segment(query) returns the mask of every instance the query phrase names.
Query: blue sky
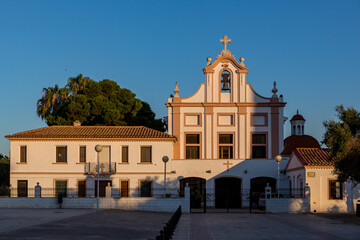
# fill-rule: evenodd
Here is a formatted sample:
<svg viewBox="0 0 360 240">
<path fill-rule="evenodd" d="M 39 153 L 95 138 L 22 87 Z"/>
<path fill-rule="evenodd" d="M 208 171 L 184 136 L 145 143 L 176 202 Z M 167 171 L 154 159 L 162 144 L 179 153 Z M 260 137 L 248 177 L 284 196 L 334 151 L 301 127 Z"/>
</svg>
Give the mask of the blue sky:
<svg viewBox="0 0 360 240">
<path fill-rule="evenodd" d="M 259 94 L 270 97 L 273 81 L 277 81 L 277 87 L 287 103 L 284 114 L 290 118 L 298 109 L 306 119 L 305 132 L 321 140 L 324 131 L 322 121 L 335 117 L 334 110 L 336 105 L 342 104 L 360 109 L 360 1 L 208 1 L 30 1 L 0 1 L 0 78 L 1 84 L 0 107 L 0 153 L 9 154 L 9 144 L 4 135 L 47 126 L 36 114 L 36 102 L 41 96 L 42 88 L 56 85 L 64 86 L 69 78 L 81 73 L 95 80 L 110 79 L 117 81 L 120 86 L 132 90 L 140 99 L 149 102 L 158 118 L 168 114 L 164 104 L 175 87 L 175 82 L 179 81 L 180 96 L 185 97 L 195 92 L 204 80 L 203 70 L 208 56 L 215 58 L 224 47 L 218 40 L 227 34 L 233 41 L 227 46 L 237 59 L 243 57 L 249 70 L 247 79 Z M 289 134 L 289 122 L 285 126 L 285 136 Z"/>
</svg>

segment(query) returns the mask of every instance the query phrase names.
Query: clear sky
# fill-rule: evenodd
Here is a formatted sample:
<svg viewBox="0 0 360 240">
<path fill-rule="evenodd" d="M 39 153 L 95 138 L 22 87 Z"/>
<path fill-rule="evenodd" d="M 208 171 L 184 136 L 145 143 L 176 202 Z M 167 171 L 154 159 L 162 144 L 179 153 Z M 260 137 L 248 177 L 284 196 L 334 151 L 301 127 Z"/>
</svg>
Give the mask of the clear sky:
<svg viewBox="0 0 360 240">
<path fill-rule="evenodd" d="M 335 117 L 334 110 L 336 105 L 342 104 L 360 109 L 360 1 L 305 0 L 301 1 L 179 1 L 89 1 L 30 1 L 0 1 L 0 78 L 1 84 L 0 107 L 0 153 L 9 154 L 9 141 L 5 139 L 5 135 L 47 126 L 36 114 L 36 102 L 41 96 L 42 88 L 57 85 L 64 87 L 69 77 L 74 77 L 80 73 L 95 80 L 109 79 L 117 81 L 119 85 L 136 93 L 137 97 L 149 103 L 158 117 L 167 116 L 167 110 L 164 104 L 178 81 L 181 98 L 193 94 L 204 80 L 203 69 L 209 56 L 214 60 L 224 47 L 218 40 L 227 34 L 233 41 L 227 46 L 237 59 L 244 56 L 246 66 L 249 70 L 247 79 L 259 94 L 270 97 L 273 81 L 277 81 L 278 93 L 283 95 L 286 102 L 285 115 L 290 118 L 298 109 L 306 119 L 305 132 L 321 140 L 324 131 L 322 121 Z M 289 135 L 290 130 L 288 121 L 285 126 L 285 136 Z"/>
</svg>

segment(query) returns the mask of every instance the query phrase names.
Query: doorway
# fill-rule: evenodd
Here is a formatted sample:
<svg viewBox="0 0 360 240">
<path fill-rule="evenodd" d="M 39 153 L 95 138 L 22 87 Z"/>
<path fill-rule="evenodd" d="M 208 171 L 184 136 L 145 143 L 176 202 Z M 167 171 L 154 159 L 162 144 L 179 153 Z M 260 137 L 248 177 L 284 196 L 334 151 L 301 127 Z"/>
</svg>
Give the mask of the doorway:
<svg viewBox="0 0 360 240">
<path fill-rule="evenodd" d="M 241 191 L 241 179 L 233 177 L 224 177 L 216 179 L 215 180 L 215 208 L 241 208 L 242 206 Z"/>
<path fill-rule="evenodd" d="M 99 197 L 106 197 L 106 188 L 110 182 L 110 186 L 112 186 L 112 181 L 110 180 L 100 180 L 99 183 Z M 95 197 L 97 197 L 97 182 L 95 179 Z"/>
</svg>

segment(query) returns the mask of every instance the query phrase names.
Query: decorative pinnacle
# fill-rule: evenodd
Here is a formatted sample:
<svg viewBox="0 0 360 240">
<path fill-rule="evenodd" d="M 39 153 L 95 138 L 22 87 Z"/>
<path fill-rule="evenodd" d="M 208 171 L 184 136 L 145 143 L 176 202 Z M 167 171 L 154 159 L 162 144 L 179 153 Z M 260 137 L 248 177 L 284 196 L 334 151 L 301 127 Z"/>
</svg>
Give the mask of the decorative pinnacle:
<svg viewBox="0 0 360 240">
<path fill-rule="evenodd" d="M 240 59 L 240 65 L 245 67 L 244 61 L 246 60 L 242 57 Z"/>
<path fill-rule="evenodd" d="M 179 98 L 180 96 L 179 95 L 180 91 L 178 87 L 178 82 L 176 82 L 176 88 L 174 90 L 175 95 L 174 98 Z"/>
<path fill-rule="evenodd" d="M 211 63 L 212 58 L 211 57 L 207 57 L 207 65 L 208 67 Z"/>
<path fill-rule="evenodd" d="M 276 93 L 278 92 L 277 88 L 276 87 L 276 82 L 275 80 L 273 84 L 274 86 L 272 90 L 272 94 L 273 92 L 272 98 L 277 98 L 278 97 Z"/>
</svg>

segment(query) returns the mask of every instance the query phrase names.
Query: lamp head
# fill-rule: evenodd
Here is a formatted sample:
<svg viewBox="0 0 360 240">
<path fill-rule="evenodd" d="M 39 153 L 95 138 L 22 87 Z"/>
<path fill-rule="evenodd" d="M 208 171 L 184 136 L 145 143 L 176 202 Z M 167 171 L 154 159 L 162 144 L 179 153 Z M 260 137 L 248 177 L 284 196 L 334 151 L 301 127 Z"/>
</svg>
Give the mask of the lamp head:
<svg viewBox="0 0 360 240">
<path fill-rule="evenodd" d="M 103 148 L 102 147 L 101 145 L 96 145 L 95 148 L 96 153 L 97 152 L 101 152 Z"/>
<path fill-rule="evenodd" d="M 279 163 L 282 159 L 283 158 L 279 155 L 278 154 L 275 158 L 276 162 Z"/>
<path fill-rule="evenodd" d="M 165 163 L 169 161 L 169 157 L 167 156 L 163 156 L 162 159 L 163 162 Z"/>
</svg>

